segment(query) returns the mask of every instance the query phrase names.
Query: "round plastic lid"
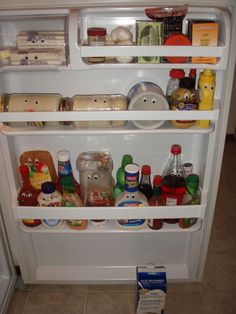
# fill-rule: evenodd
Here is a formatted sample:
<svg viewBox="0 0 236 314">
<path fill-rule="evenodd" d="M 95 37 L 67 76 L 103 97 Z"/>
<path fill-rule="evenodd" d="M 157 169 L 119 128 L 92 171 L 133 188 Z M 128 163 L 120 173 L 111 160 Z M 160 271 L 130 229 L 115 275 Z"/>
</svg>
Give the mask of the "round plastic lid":
<svg viewBox="0 0 236 314">
<path fill-rule="evenodd" d="M 93 28 L 89 28 L 87 31 L 87 35 L 90 36 L 105 36 L 107 32 L 106 29 L 107 28 L 103 28 L 95 27 Z"/>
<path fill-rule="evenodd" d="M 54 192 L 55 190 L 55 184 L 52 182 L 44 182 L 41 187 L 42 188 L 42 192 L 46 194 L 49 194 Z"/>
<path fill-rule="evenodd" d="M 151 173 L 151 169 L 150 165 L 143 165 L 141 171 L 142 174 L 146 175 L 150 175 Z"/>
<path fill-rule="evenodd" d="M 185 77 L 185 73 L 183 69 L 171 69 L 169 75 L 170 73 L 170 77 L 172 78 L 176 78 L 180 79 Z"/>
<path fill-rule="evenodd" d="M 169 36 L 165 39 L 164 45 L 173 46 L 190 46 L 192 45 L 191 42 L 187 36 L 183 34 L 173 34 Z M 170 63 L 183 63 L 187 61 L 188 59 L 189 58 L 184 56 L 182 57 L 178 57 L 172 56 L 174 57 L 168 56 L 166 56 L 167 61 Z"/>
<path fill-rule="evenodd" d="M 129 173 L 134 174 L 138 172 L 139 172 L 139 166 L 136 164 L 130 164 L 126 166 L 125 167 L 125 172 Z"/>
<path fill-rule="evenodd" d="M 63 151 L 60 151 L 57 153 L 58 161 L 62 162 L 66 162 L 66 161 L 70 160 L 70 155 L 69 151 L 65 150 L 61 150 Z"/>
<path fill-rule="evenodd" d="M 171 153 L 175 155 L 177 155 L 181 153 L 181 146 L 177 144 L 175 144 L 171 146 Z"/>
</svg>

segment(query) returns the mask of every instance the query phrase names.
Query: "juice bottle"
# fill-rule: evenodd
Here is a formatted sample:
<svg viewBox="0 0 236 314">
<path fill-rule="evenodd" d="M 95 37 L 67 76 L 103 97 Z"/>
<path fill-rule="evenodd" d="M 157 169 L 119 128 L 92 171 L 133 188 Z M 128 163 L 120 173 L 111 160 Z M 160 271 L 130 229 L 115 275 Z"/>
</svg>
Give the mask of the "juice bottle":
<svg viewBox="0 0 236 314">
<path fill-rule="evenodd" d="M 125 167 L 125 189 L 123 193 L 121 193 L 115 201 L 115 206 L 125 207 L 134 206 L 148 206 L 148 202 L 146 196 L 142 193 L 140 192 L 138 188 L 139 180 L 139 166 L 135 164 L 130 164 Z M 144 219 L 119 219 L 117 222 L 118 226 L 123 229 L 142 229 L 146 227 L 146 220 Z"/>
<path fill-rule="evenodd" d="M 162 196 L 162 186 L 161 188 L 162 181 L 162 177 L 158 175 L 155 175 L 153 181 L 153 194 L 152 196 L 149 200 L 149 205 L 152 206 L 163 206 L 164 204 L 164 202 Z M 163 219 L 148 219 L 148 224 L 149 228 L 156 230 L 158 230 L 162 228 L 163 226 Z"/>
<path fill-rule="evenodd" d="M 39 192 L 39 191 L 32 187 L 29 180 L 29 169 L 27 165 L 21 165 L 19 168 L 22 180 L 22 186 L 19 191 L 17 198 L 18 202 L 20 206 L 38 206 L 38 202 L 37 199 Z M 40 225 L 42 220 L 38 219 L 23 219 L 22 221 L 25 226 L 30 227 L 35 227 Z"/>
<path fill-rule="evenodd" d="M 141 179 L 139 185 L 139 191 L 143 193 L 147 198 L 149 200 L 153 194 L 153 191 L 151 183 L 151 169 L 150 165 L 143 165 L 141 169 Z"/>
</svg>

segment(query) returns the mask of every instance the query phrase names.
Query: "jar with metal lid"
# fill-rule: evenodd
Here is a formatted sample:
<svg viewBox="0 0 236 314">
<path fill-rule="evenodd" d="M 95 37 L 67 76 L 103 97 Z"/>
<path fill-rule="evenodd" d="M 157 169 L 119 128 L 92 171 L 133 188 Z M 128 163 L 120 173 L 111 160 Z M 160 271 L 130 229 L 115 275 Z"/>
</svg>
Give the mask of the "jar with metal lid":
<svg viewBox="0 0 236 314">
<path fill-rule="evenodd" d="M 87 28 L 88 44 L 90 46 L 105 46 L 106 42 L 106 35 L 107 33 L 106 28 L 97 27 Z M 93 63 L 100 63 L 105 61 L 105 57 L 101 56 L 97 57 L 88 57 L 87 60 L 88 62 Z"/>
</svg>

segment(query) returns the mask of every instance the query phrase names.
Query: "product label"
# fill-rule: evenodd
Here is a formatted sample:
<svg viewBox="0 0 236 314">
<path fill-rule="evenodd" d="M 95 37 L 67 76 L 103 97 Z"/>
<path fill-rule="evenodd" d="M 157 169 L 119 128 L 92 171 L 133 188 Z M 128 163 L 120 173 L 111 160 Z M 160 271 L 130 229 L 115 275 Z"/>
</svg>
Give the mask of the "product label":
<svg viewBox="0 0 236 314">
<path fill-rule="evenodd" d="M 58 161 L 58 173 L 63 176 L 70 175 L 72 172 L 71 166 L 70 162 L 62 162 Z"/>
<path fill-rule="evenodd" d="M 173 198 L 167 197 L 166 200 L 166 206 L 176 206 L 177 204 L 177 198 Z"/>
<path fill-rule="evenodd" d="M 150 267 L 137 267 L 137 285 L 138 297 L 137 314 L 145 314 L 149 313 L 156 314 L 163 314 L 165 306 L 165 298 L 167 290 L 166 275 L 165 268 L 156 266 Z"/>
</svg>

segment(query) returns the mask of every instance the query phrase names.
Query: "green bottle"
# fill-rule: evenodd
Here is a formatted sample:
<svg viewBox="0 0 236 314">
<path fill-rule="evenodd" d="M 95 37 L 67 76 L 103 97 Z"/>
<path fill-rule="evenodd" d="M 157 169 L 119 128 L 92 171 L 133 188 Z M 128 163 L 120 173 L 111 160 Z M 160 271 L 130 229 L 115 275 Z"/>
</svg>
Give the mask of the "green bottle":
<svg viewBox="0 0 236 314">
<path fill-rule="evenodd" d="M 122 159 L 121 166 L 117 171 L 116 176 L 116 184 L 113 191 L 113 196 L 115 200 L 124 190 L 125 184 L 125 171 L 124 169 L 126 165 L 131 164 L 133 163 L 133 159 L 131 155 L 127 154 L 125 154 Z"/>
<path fill-rule="evenodd" d="M 201 202 L 199 186 L 199 176 L 196 174 L 190 174 L 186 179 L 186 184 L 187 192 L 183 199 L 183 205 L 199 205 Z M 198 219 L 196 218 L 180 218 L 179 221 L 179 225 L 180 227 L 185 229 L 190 227 L 196 223 Z"/>
</svg>

